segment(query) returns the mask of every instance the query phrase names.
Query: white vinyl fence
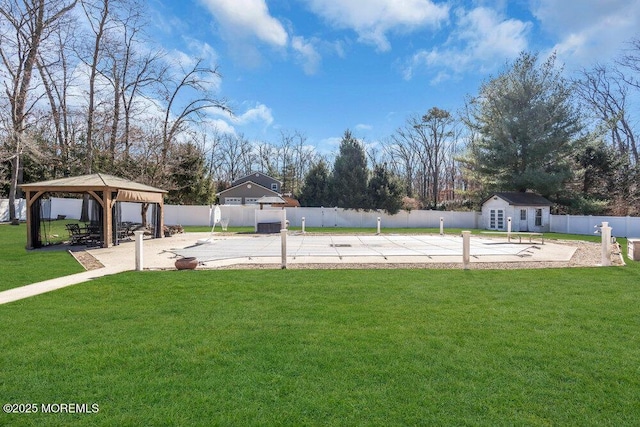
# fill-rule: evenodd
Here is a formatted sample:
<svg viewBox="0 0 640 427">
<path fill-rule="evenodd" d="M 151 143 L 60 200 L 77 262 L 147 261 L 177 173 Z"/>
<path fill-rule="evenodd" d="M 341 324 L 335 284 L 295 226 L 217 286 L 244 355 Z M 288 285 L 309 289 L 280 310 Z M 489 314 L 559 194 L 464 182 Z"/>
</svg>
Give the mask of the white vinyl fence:
<svg viewBox="0 0 640 427">
<path fill-rule="evenodd" d="M 286 208 L 286 216 L 292 227 L 300 227 L 305 217 L 305 227 L 322 227 L 326 228 L 341 227 L 366 228 L 375 230 L 377 226 L 377 218 L 381 217 L 381 228 L 439 228 L 440 218 L 444 218 L 444 228 L 464 228 L 475 229 L 480 227 L 482 223 L 480 212 L 429 211 L 424 210 L 402 211 L 392 216 L 380 211 L 347 210 L 339 208 Z M 595 226 L 606 220 L 612 228 L 612 235 L 618 237 L 640 237 L 640 217 L 617 217 L 562 215 L 551 215 L 550 232 L 589 235 L 594 233 Z M 210 206 L 187 206 L 165 205 L 164 219 L 166 225 L 201 226 L 212 226 L 212 210 Z M 80 218 L 82 199 L 51 198 L 43 201 L 43 218 L 57 218 L 60 214 L 70 219 Z M 229 220 L 229 226 L 254 226 L 256 206 L 221 205 L 222 218 Z M 121 203 L 122 221 L 140 222 L 141 205 L 137 203 Z M 5 222 L 9 220 L 8 199 L 0 199 L 0 221 Z M 24 200 L 17 200 L 16 205 L 21 220 L 26 220 L 26 204 Z M 152 210 L 148 210 L 149 222 Z"/>
<path fill-rule="evenodd" d="M 583 216 L 573 215 L 551 215 L 550 226 L 550 232 L 574 234 L 582 234 L 587 235 L 592 234 L 596 231 L 596 227 L 603 222 L 607 222 L 612 229 L 612 236 L 617 237 L 640 237 L 640 217 L 628 217 Z"/>
<path fill-rule="evenodd" d="M 9 211 L 9 199 L 0 199 L 0 222 L 8 222 L 10 218 Z M 26 219 L 26 203 L 25 199 L 20 199 L 15 202 L 16 211 L 18 215 L 19 219 L 24 220 Z"/>
<path fill-rule="evenodd" d="M 446 226 L 452 228 L 477 228 L 479 214 L 471 212 L 414 211 L 410 212 L 402 211 L 395 215 L 389 215 L 383 212 L 346 210 L 339 208 L 286 208 L 286 217 L 292 227 L 300 227 L 305 217 L 305 227 L 318 227 L 331 228 L 340 227 L 371 228 L 375 229 L 377 225 L 377 218 L 380 217 L 383 227 L 406 228 L 429 227 L 439 227 L 440 217 L 444 217 Z M 209 206 L 179 206 L 165 205 L 165 224 L 192 225 L 212 225 L 210 218 L 211 212 Z M 221 205 L 221 218 L 229 220 L 229 226 L 254 226 L 256 206 L 242 205 Z"/>
</svg>

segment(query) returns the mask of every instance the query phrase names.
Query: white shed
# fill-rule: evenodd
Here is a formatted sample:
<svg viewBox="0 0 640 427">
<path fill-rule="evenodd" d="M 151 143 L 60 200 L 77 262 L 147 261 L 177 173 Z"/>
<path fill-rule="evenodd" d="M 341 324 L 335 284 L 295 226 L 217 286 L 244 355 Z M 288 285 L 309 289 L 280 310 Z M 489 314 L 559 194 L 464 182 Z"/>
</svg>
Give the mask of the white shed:
<svg viewBox="0 0 640 427">
<path fill-rule="evenodd" d="M 482 223 L 485 229 L 506 231 L 508 218 L 511 218 L 511 230 L 515 232 L 549 232 L 551 202 L 538 194 L 526 192 L 499 192 L 492 195 L 482 203 Z"/>
</svg>

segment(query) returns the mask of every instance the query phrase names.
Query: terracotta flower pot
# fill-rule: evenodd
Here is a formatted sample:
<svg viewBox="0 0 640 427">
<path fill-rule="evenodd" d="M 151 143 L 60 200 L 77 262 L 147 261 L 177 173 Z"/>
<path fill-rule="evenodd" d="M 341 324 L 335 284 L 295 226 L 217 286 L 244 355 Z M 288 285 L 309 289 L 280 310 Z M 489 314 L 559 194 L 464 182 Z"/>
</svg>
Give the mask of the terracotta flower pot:
<svg viewBox="0 0 640 427">
<path fill-rule="evenodd" d="M 178 270 L 185 270 L 189 269 L 192 270 L 196 268 L 198 266 L 198 262 L 197 258 L 193 257 L 184 257 L 186 258 L 182 258 L 175 261 L 175 265 Z"/>
</svg>

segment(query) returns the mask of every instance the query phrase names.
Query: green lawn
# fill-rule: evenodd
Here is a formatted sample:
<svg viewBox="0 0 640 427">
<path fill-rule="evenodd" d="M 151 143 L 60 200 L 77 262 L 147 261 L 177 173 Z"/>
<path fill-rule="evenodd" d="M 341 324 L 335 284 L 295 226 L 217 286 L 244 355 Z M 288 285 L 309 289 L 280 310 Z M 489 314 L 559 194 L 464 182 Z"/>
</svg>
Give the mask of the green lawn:
<svg viewBox="0 0 640 427">
<path fill-rule="evenodd" d="M 0 272 L 0 291 L 30 284 L 36 282 L 80 272 L 84 270 L 67 251 L 53 249 L 28 251 L 25 249 L 27 241 L 25 223 L 17 226 L 2 224 L 0 228 L 0 261 L 2 265 Z M 52 221 L 51 234 L 56 234 L 59 240 L 69 235 L 64 227 L 65 222 L 58 221 Z"/>
<path fill-rule="evenodd" d="M 640 417 L 640 343 L 637 336 L 640 325 L 640 284 L 638 268 L 558 269 L 541 271 L 341 270 L 134 272 L 108 277 L 0 307 L 0 340 L 2 344 L 0 392 L 3 402 L 43 403 L 66 402 L 99 404 L 98 414 L 1 414 L 0 424 L 17 425 L 538 425 L 634 425 Z"/>
<path fill-rule="evenodd" d="M 487 425 L 636 425 L 640 417 L 640 309 L 640 267 L 633 261 L 625 267 L 531 270 L 275 270 L 127 272 L 0 306 L 0 395 L 2 403 L 49 404 L 98 404 L 98 414 L 0 414 L 0 425 L 160 425 Z M 37 251 L 26 254 L 41 263 L 40 276 L 58 262 Z M 21 227 L 0 226 L 3 248 L 6 236 Z"/>
</svg>

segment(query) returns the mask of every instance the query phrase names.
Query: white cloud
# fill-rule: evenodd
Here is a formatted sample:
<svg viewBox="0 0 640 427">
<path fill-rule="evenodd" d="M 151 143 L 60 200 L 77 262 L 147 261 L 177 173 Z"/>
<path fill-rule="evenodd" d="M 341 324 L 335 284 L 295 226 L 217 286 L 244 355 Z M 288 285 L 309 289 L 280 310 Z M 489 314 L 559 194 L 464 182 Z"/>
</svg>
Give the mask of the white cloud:
<svg viewBox="0 0 640 427">
<path fill-rule="evenodd" d="M 434 48 L 430 50 L 421 50 L 415 53 L 403 71 L 404 78 L 409 80 L 417 73 L 427 69 L 436 75 L 434 82 L 442 81 L 454 75 L 463 73 L 472 67 L 480 72 L 484 72 L 504 63 L 506 59 L 513 58 L 528 47 L 527 39 L 533 24 L 515 19 L 507 19 L 494 10 L 483 7 L 479 7 L 469 11 L 460 9 L 456 11 L 456 30 L 452 31 L 448 41 L 440 48 Z"/>
<path fill-rule="evenodd" d="M 572 2 L 563 2 L 551 0 L 539 0 L 532 9 L 532 13 L 539 19 L 542 30 L 552 37 L 559 40 L 552 49 L 558 53 L 558 57 L 562 62 L 580 67 L 590 65 L 596 62 L 604 62 L 619 54 L 625 42 L 629 41 L 632 37 L 637 36 L 640 25 L 640 0 L 581 0 L 579 8 Z"/>
<path fill-rule="evenodd" d="M 213 66 L 217 63 L 219 58 L 217 53 L 213 47 L 207 43 L 197 39 L 185 37 L 185 41 L 191 53 L 192 52 L 191 56 L 194 56 Z"/>
<path fill-rule="evenodd" d="M 242 114 L 238 116 L 233 116 L 232 121 L 239 125 L 246 125 L 256 123 L 262 123 L 267 126 L 272 124 L 274 120 L 271 109 L 263 104 L 259 104 L 254 107 L 249 109 Z"/>
<path fill-rule="evenodd" d="M 293 36 L 291 42 L 291 47 L 296 53 L 298 60 L 302 65 L 305 73 L 308 75 L 312 75 L 316 73 L 321 61 L 321 57 L 315 48 L 312 43 L 299 36 Z"/>
<path fill-rule="evenodd" d="M 527 38 L 533 24 L 515 19 L 505 19 L 492 9 L 484 8 L 477 8 L 467 13 L 460 13 L 459 23 L 460 29 L 457 35 L 460 41 L 464 43 L 467 51 L 477 58 L 492 58 L 497 55 L 507 57 L 515 57 L 528 46 Z"/>
<path fill-rule="evenodd" d="M 336 150 L 336 153 L 341 143 L 342 139 L 342 137 L 328 137 L 330 138 L 321 139 L 320 144 L 322 147 L 326 147 L 330 150 Z"/>
<path fill-rule="evenodd" d="M 344 29 L 353 29 L 358 35 L 360 41 L 374 45 L 381 51 L 388 51 L 391 47 L 386 34 L 390 31 L 399 31 L 406 32 L 420 28 L 429 27 L 437 28 L 440 24 L 448 19 L 449 7 L 445 4 L 436 4 L 429 0 L 306 0 L 312 11 L 336 27 Z"/>
<path fill-rule="evenodd" d="M 218 132 L 236 135 L 240 128 L 251 128 L 255 126 L 262 127 L 270 126 L 274 121 L 271 109 L 263 104 L 258 104 L 239 115 L 231 115 L 227 112 L 220 110 L 215 110 L 209 111 L 212 117 L 207 121 L 208 127 L 214 129 Z"/>
<path fill-rule="evenodd" d="M 373 128 L 373 126 L 366 124 L 357 124 L 355 127 L 356 130 L 365 131 L 372 130 Z"/>
<path fill-rule="evenodd" d="M 225 134 L 231 134 L 235 136 L 236 132 L 235 128 L 226 121 L 222 119 L 214 119 L 209 121 L 209 127 L 220 133 Z"/>
<path fill-rule="evenodd" d="M 234 38 L 238 37 L 244 39 L 248 37 L 255 37 L 261 41 L 270 45 L 278 47 L 283 47 L 287 45 L 288 41 L 288 35 L 280 21 L 271 16 L 265 0 L 201 0 L 203 4 L 207 7 L 221 27 L 223 32 L 227 37 Z"/>
</svg>

